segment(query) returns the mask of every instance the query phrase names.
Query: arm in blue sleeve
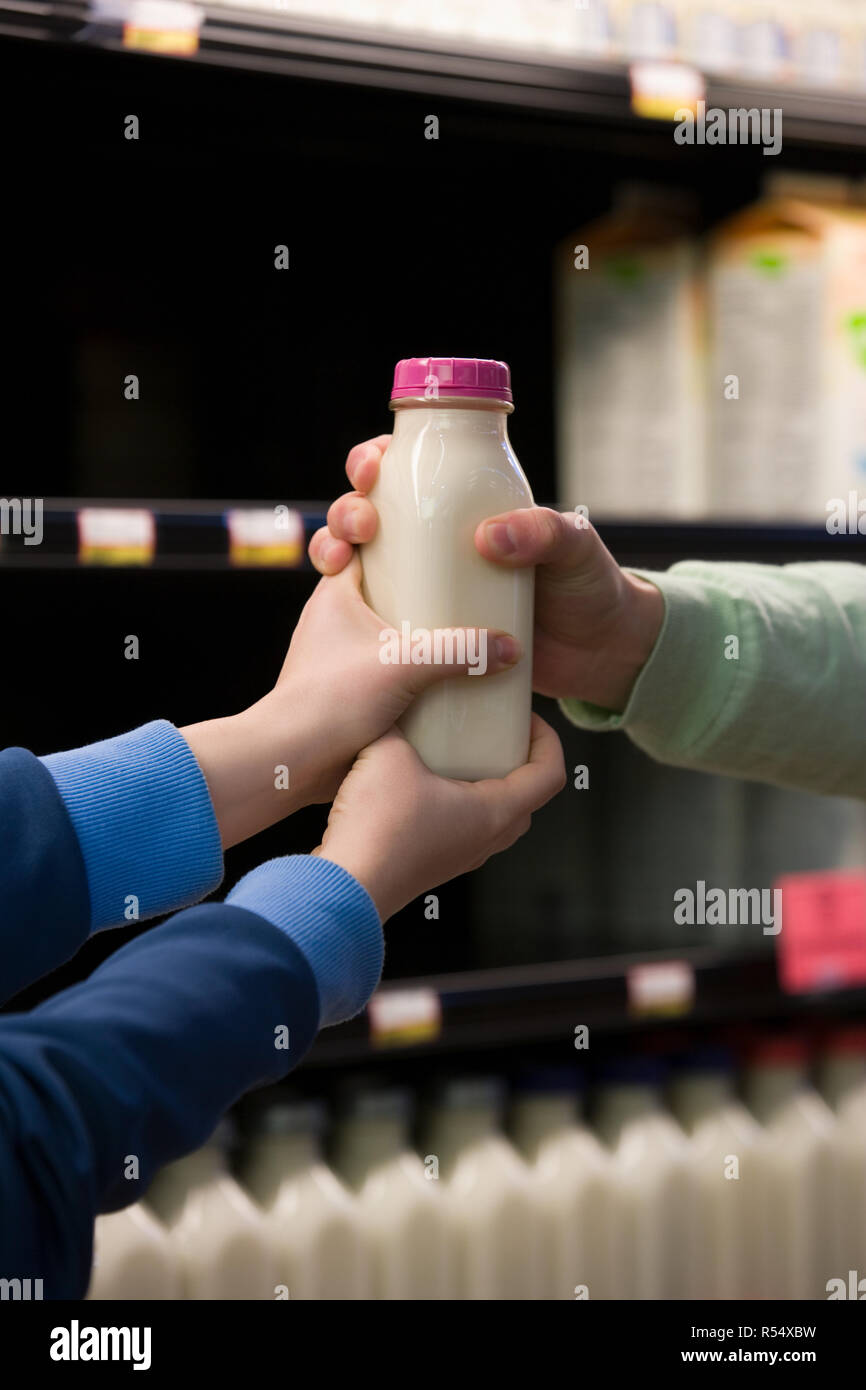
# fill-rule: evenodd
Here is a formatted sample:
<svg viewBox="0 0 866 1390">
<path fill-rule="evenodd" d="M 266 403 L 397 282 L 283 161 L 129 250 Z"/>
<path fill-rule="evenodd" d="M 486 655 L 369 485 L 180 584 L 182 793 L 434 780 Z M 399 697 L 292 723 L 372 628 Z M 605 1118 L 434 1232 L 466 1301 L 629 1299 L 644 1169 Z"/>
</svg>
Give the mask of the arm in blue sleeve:
<svg viewBox="0 0 866 1390">
<path fill-rule="evenodd" d="M 217 887 L 222 877 L 222 852 L 219 830 L 204 775 L 183 736 L 168 721 L 158 720 L 125 734 L 71 751 L 49 755 L 41 760 L 53 779 L 74 828 L 86 868 L 91 908 L 91 931 L 146 919 L 195 903 Z"/>
<path fill-rule="evenodd" d="M 89 934 L 91 911 L 86 869 L 75 832 L 53 780 L 39 760 L 24 749 L 14 748 L 0 752 L 0 1003 L 75 954 Z"/>
<path fill-rule="evenodd" d="M 0 1002 L 73 956 L 93 930 L 155 916 L 195 902 L 217 886 L 223 873 L 219 832 L 205 780 L 188 744 L 171 724 L 159 720 L 120 737 L 41 759 L 18 747 L 0 753 Z"/>
<path fill-rule="evenodd" d="M 119 1208 L 142 1197 L 156 1169 L 203 1143 L 227 1108 L 247 1089 L 279 1079 L 302 1059 L 319 1027 L 360 1010 L 378 980 L 383 951 L 380 920 L 366 892 L 342 869 L 316 857 L 275 860 L 246 876 L 235 890 L 238 901 L 192 908 L 124 946 L 88 979 L 24 1015 L 0 1018 L 0 1266 L 7 1277 L 43 1278 L 46 1298 L 82 1298 L 89 1280 L 93 1218 L 98 1213 Z"/>
</svg>

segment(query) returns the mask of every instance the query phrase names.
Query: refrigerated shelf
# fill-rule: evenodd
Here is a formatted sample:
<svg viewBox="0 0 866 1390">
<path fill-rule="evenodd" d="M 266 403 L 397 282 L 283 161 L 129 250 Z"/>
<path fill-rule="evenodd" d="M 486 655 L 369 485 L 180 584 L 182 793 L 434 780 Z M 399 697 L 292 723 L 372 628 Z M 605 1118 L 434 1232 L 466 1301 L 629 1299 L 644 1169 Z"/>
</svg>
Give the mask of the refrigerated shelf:
<svg viewBox="0 0 866 1390">
<path fill-rule="evenodd" d="M 296 564 L 269 564 L 265 558 L 247 561 L 261 568 L 310 568 L 305 555 L 306 542 L 325 521 L 329 503 L 322 501 L 215 501 L 43 499 L 44 537 L 40 545 L 27 544 L 23 534 L 0 534 L 0 567 L 24 569 L 90 567 L 81 545 L 79 518 L 82 511 L 103 508 L 125 512 L 147 512 L 154 518 L 155 544 L 151 560 L 110 560 L 118 569 L 129 565 L 169 569 L 229 569 L 238 567 L 230 552 L 229 514 L 237 510 L 264 513 L 278 505 L 287 507 L 303 529 L 305 545 Z M 861 558 L 866 552 L 866 534 L 830 535 L 824 527 L 785 523 L 608 521 L 594 517 L 594 524 L 612 552 L 632 564 L 690 558 L 747 560 L 774 564 L 813 559 Z"/>
<path fill-rule="evenodd" d="M 332 83 L 469 102 L 608 125 L 670 132 L 671 123 L 637 117 L 632 112 L 630 66 L 624 62 L 603 61 L 540 48 L 525 52 L 514 46 L 428 33 L 416 33 L 280 13 L 278 9 L 203 4 L 198 51 L 178 58 L 149 54 L 153 61 L 185 62 L 277 74 L 301 80 Z M 866 146 L 866 94 L 748 81 L 706 74 L 706 106 L 783 108 L 785 142 L 802 145 L 859 149 Z M 125 44 L 118 25 L 115 32 L 93 26 L 88 5 L 78 0 L 4 0 L 0 7 L 0 35 L 76 45 L 87 43 L 108 50 L 142 54 Z"/>
<path fill-rule="evenodd" d="M 501 968 L 398 981 L 382 986 L 365 1012 L 346 1023 L 320 1032 L 304 1066 L 366 1063 L 384 1058 L 405 1059 L 481 1049 L 494 1051 L 522 1045 L 560 1043 L 563 1061 L 581 1062 L 582 1052 L 575 1049 L 575 1028 L 585 1025 L 594 1038 L 646 1028 L 649 1023 L 675 1027 L 803 1020 L 832 1006 L 833 1018 L 866 1010 L 866 988 L 787 994 L 779 986 L 773 950 L 725 953 L 713 947 Z M 634 974 L 648 966 L 669 967 L 673 962 L 691 981 L 691 993 L 671 993 L 654 1007 L 640 1001 Z M 387 1030 L 374 1026 L 377 999 L 407 995 L 400 1013 L 407 1023 L 389 1038 Z M 418 1026 L 412 1036 L 413 996 L 417 999 Z"/>
</svg>

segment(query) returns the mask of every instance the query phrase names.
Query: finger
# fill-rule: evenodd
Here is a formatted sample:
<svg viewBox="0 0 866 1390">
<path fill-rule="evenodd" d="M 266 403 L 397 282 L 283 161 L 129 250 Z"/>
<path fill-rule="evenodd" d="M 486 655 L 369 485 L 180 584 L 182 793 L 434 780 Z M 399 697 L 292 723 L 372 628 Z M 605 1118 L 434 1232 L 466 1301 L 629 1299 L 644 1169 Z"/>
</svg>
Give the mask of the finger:
<svg viewBox="0 0 866 1390">
<path fill-rule="evenodd" d="M 348 478 L 352 485 L 358 492 L 365 493 L 371 489 L 377 478 L 382 455 L 390 442 L 392 436 L 384 434 L 354 446 L 348 454 L 345 467 Z"/>
<path fill-rule="evenodd" d="M 323 527 L 315 532 L 309 543 L 308 552 L 311 563 L 320 574 L 330 576 L 340 573 L 351 560 L 355 552 L 350 544 L 331 535 L 327 527 Z"/>
<path fill-rule="evenodd" d="M 597 534 L 581 514 L 557 512 L 549 508 L 534 507 L 506 513 L 487 519 L 478 526 L 475 533 L 475 546 L 485 558 L 500 564 L 518 568 L 533 565 L 545 565 L 572 570 L 594 561 L 602 544 Z"/>
<path fill-rule="evenodd" d="M 359 553 L 354 547 L 348 547 L 349 555 L 348 562 L 344 564 L 340 571 L 330 576 L 335 581 L 332 587 L 332 593 L 335 595 L 350 590 L 357 592 L 359 602 L 363 603 L 363 598 L 361 594 L 362 574 L 362 567 Z M 337 542 L 341 547 L 345 542 Z"/>
<path fill-rule="evenodd" d="M 353 544 L 361 544 L 371 540 L 375 534 L 378 524 L 378 514 L 372 503 L 359 493 L 342 494 L 330 507 L 327 516 L 327 528 L 334 537 Z"/>
<path fill-rule="evenodd" d="M 382 643 L 380 658 L 384 664 L 397 664 L 388 658 L 394 656 L 406 670 L 409 686 L 414 694 L 443 679 L 466 674 L 472 679 L 493 675 L 514 667 L 523 655 L 523 647 L 517 638 L 498 629 L 470 628 L 445 628 L 432 630 L 404 631 L 390 630 L 393 634 L 389 644 Z"/>
</svg>

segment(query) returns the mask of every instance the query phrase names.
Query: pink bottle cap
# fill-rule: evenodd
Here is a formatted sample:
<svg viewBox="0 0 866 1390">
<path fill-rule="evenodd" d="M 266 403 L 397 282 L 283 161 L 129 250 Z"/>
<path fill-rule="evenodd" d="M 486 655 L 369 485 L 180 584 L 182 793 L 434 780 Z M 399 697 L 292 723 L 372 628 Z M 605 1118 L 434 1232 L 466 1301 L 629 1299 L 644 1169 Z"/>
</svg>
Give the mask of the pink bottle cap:
<svg viewBox="0 0 866 1390">
<path fill-rule="evenodd" d="M 512 402 L 509 367 L 505 362 L 487 359 L 439 357 L 403 359 L 396 365 L 391 399 L 427 397 L 433 399 L 444 397 L 468 397 L 498 399 L 508 403 Z"/>
</svg>

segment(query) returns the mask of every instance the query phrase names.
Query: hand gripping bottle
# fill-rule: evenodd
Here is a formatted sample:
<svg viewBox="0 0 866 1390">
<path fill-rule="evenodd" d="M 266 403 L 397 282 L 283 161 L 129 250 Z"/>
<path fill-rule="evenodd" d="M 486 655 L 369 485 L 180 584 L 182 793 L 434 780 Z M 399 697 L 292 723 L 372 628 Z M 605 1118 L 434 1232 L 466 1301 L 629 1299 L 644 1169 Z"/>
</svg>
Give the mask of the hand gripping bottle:
<svg viewBox="0 0 866 1390">
<path fill-rule="evenodd" d="M 524 653 L 516 667 L 489 677 L 485 675 L 486 649 L 466 650 L 473 673 L 439 683 L 416 699 L 401 721 L 401 729 L 427 766 L 437 774 L 469 781 L 504 776 L 526 761 L 530 734 L 534 571 L 497 565 L 480 556 L 473 539 L 478 524 L 489 517 L 534 505 L 531 491 L 507 437 L 507 416 L 513 411 L 509 370 L 506 363 L 472 358 L 413 358 L 397 363 L 391 401 L 395 417 L 393 436 L 382 461 L 380 475 L 370 495 L 380 517 L 376 537 L 361 549 L 364 599 L 383 621 L 382 659 L 436 660 L 435 629 L 498 628 L 520 639 Z"/>
</svg>

